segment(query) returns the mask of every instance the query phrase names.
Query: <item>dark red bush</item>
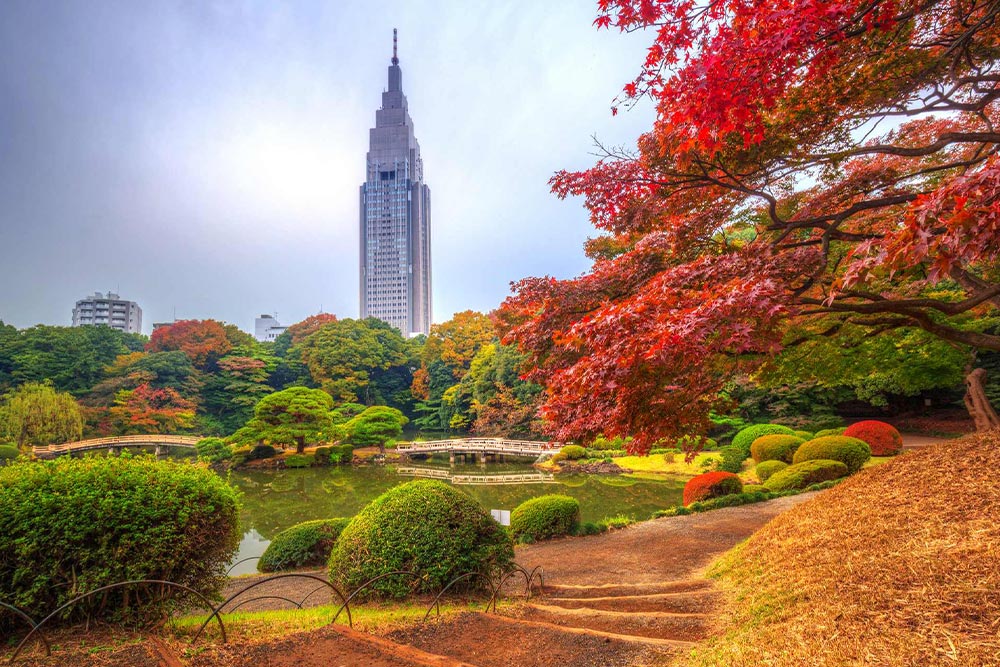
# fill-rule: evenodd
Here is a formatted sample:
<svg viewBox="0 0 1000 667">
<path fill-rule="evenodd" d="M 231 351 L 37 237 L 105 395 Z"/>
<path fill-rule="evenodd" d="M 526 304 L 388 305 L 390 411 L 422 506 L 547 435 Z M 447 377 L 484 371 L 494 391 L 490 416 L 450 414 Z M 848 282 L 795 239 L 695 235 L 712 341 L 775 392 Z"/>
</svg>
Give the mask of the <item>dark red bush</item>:
<svg viewBox="0 0 1000 667">
<path fill-rule="evenodd" d="M 720 471 L 714 471 L 699 475 L 689 480 L 685 486 L 683 493 L 683 505 L 689 505 L 694 502 L 731 494 L 737 494 L 742 492 L 742 482 L 736 474 Z"/>
<path fill-rule="evenodd" d="M 870 445 L 872 456 L 892 456 L 899 453 L 902 448 L 902 438 L 898 430 L 889 424 L 875 420 L 866 420 L 851 425 L 844 431 L 843 435 L 860 439 Z"/>
</svg>

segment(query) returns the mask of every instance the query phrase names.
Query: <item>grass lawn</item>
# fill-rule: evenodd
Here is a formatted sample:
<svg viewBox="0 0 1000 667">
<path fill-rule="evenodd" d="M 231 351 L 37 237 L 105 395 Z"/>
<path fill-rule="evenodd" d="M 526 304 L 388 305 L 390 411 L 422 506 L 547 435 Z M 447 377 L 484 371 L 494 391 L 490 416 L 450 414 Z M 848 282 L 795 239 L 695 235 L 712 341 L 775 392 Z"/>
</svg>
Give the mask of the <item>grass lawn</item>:
<svg viewBox="0 0 1000 667">
<path fill-rule="evenodd" d="M 691 464 L 685 463 L 683 454 L 654 454 L 646 456 L 629 456 L 613 458 L 613 462 L 622 467 L 630 469 L 638 473 L 652 473 L 660 475 L 669 475 L 685 477 L 692 477 L 706 471 L 706 462 L 716 461 L 719 457 L 717 452 L 699 454 Z"/>
<path fill-rule="evenodd" d="M 257 641 L 280 637 L 289 633 L 314 630 L 329 624 L 339 609 L 339 605 L 323 605 L 301 609 L 290 609 L 259 611 L 241 611 L 221 616 L 230 640 L 240 639 Z M 422 620 L 430 604 L 428 600 L 414 603 L 362 603 L 352 602 L 351 608 L 354 629 L 373 633 L 386 631 Z M 207 617 L 207 613 L 175 617 L 166 624 L 166 629 L 178 636 L 193 636 Z M 442 616 L 465 611 L 481 610 L 485 603 L 456 604 L 442 602 L 440 610 Z M 204 633 L 209 637 L 217 637 L 219 625 L 213 620 Z M 347 624 L 347 614 L 344 610 L 338 619 L 338 624 Z M 501 608 L 506 603 L 499 601 L 497 607 Z"/>
</svg>

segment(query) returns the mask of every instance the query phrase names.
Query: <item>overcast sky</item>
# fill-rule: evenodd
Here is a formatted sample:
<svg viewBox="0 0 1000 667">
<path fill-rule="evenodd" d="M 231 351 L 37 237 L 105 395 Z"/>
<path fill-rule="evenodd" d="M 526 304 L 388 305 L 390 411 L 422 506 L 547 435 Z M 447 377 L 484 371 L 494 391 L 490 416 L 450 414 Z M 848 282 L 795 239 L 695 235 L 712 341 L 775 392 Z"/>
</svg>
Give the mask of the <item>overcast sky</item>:
<svg viewBox="0 0 1000 667">
<path fill-rule="evenodd" d="M 0 319 L 16 326 L 69 323 L 74 302 L 97 290 L 117 292 L 141 305 L 146 333 L 154 322 L 193 318 L 220 318 L 250 331 L 255 315 L 271 311 L 286 325 L 322 310 L 344 317 L 358 316 L 358 187 L 364 177 L 367 140 L 386 80 L 393 26 L 398 28 L 400 66 L 432 196 L 434 322 L 442 322 L 461 309 L 492 310 L 508 294 L 510 282 L 529 275 L 575 276 L 589 267 L 580 245 L 593 231 L 579 199 L 562 202 L 549 193 L 548 179 L 558 168 L 585 168 L 594 162 L 591 135 L 608 144 L 629 144 L 653 122 L 649 104 L 612 117 L 609 104 L 641 64 L 650 36 L 594 30 L 595 3 L 586 0 L 414 2 L 233 0 L 105 1 L 1 0 L 0 22 Z"/>
</svg>

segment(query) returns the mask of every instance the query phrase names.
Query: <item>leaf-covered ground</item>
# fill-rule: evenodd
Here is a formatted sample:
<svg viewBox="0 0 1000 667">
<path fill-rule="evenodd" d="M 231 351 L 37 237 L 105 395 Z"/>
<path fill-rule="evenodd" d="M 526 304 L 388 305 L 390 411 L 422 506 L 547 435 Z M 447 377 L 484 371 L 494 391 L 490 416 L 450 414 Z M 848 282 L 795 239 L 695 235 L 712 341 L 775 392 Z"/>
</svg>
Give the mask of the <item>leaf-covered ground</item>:
<svg viewBox="0 0 1000 667">
<path fill-rule="evenodd" d="M 1000 432 L 946 442 L 912 452 L 888 464 L 866 469 L 850 480 L 777 517 L 718 563 L 715 569 L 727 594 L 727 634 L 708 642 L 687 664 L 747 666 L 872 665 L 884 666 L 949 665 L 1000 665 L 1000 491 L 996 481 L 1000 463 Z"/>
</svg>

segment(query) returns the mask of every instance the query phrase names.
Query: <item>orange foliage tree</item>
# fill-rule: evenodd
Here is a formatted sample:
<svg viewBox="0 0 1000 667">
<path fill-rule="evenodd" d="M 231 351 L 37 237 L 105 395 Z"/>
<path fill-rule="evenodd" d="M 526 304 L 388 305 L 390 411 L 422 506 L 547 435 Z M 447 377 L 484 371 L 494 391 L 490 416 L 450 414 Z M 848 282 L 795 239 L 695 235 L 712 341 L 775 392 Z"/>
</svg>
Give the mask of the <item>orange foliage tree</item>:
<svg viewBox="0 0 1000 667">
<path fill-rule="evenodd" d="M 182 351 L 190 358 L 195 367 L 203 369 L 229 352 L 232 348 L 225 325 L 215 320 L 181 320 L 154 330 L 146 348 L 148 352 Z"/>
</svg>

